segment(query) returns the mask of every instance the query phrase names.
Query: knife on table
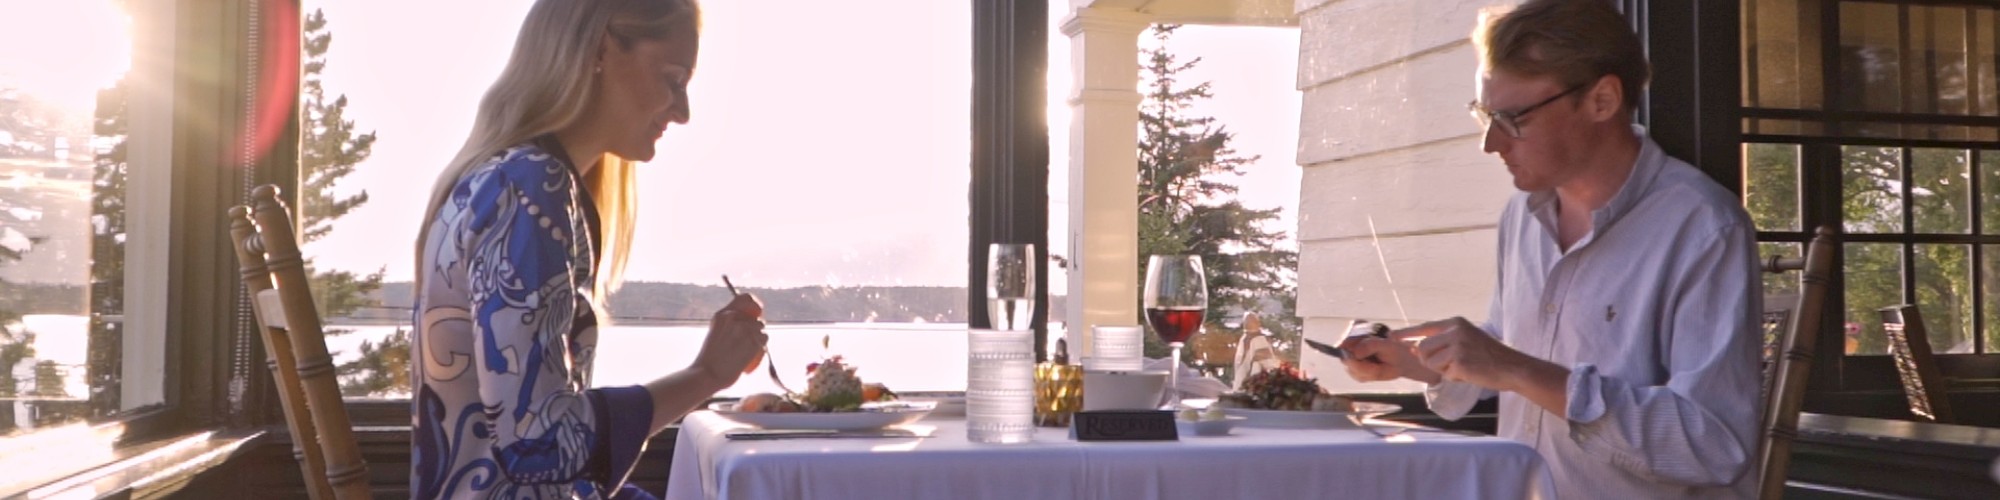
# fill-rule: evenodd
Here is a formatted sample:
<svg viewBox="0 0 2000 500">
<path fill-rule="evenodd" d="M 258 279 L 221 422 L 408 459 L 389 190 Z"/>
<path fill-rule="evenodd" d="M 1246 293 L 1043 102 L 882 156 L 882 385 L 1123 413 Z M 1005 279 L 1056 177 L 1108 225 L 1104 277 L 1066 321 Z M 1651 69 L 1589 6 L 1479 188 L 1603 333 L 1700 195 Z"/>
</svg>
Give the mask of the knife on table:
<svg viewBox="0 0 2000 500">
<path fill-rule="evenodd" d="M 929 437 L 929 431 L 919 432 L 908 429 L 885 428 L 883 429 L 848 430 L 843 431 L 808 429 L 742 429 L 723 432 L 726 438 L 734 440 L 758 440 L 804 438 L 918 438 Z"/>
</svg>

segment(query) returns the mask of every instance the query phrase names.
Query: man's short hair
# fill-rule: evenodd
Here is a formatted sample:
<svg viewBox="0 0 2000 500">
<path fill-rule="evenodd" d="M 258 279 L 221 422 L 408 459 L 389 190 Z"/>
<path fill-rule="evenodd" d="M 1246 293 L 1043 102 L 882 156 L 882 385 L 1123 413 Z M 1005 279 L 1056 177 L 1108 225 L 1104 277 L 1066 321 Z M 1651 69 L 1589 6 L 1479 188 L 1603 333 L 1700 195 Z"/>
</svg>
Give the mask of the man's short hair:
<svg viewBox="0 0 2000 500">
<path fill-rule="evenodd" d="M 1524 77 L 1552 77 L 1565 87 L 1587 84 L 1604 75 L 1615 75 L 1622 83 L 1625 110 L 1635 109 L 1650 73 L 1642 45 L 1623 15 L 1612 7 L 1609 0 L 1530 0 L 1517 6 L 1490 7 L 1482 11 L 1480 21 L 1471 36 L 1484 70 L 1498 69 Z"/>
</svg>

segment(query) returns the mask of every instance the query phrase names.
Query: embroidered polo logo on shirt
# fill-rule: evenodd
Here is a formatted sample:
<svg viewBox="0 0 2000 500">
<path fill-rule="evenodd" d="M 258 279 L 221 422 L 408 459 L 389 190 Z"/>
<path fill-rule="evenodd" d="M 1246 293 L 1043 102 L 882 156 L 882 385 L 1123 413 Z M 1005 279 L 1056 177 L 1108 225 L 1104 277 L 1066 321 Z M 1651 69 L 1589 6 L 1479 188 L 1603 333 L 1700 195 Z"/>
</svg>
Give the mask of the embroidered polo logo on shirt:
<svg viewBox="0 0 2000 500">
<path fill-rule="evenodd" d="M 1605 316 L 1607 323 L 1614 321 L 1617 313 L 1616 313 L 1613 305 L 1607 305 L 1606 309 Z"/>
</svg>

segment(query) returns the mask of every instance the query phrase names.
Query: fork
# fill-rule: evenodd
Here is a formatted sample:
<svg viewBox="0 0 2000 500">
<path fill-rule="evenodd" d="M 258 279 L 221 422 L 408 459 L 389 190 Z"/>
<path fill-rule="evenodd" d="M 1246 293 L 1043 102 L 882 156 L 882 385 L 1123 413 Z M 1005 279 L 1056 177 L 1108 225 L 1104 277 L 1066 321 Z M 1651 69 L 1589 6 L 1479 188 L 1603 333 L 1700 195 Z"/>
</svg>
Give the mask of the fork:
<svg viewBox="0 0 2000 500">
<path fill-rule="evenodd" d="M 767 345 L 764 349 L 764 356 L 767 363 L 767 371 L 769 376 L 779 389 L 788 395 L 799 394 L 790 389 L 782 380 L 779 375 L 775 361 L 770 352 Z M 739 293 L 725 273 L 721 278 L 731 295 L 732 301 Z"/>
</svg>

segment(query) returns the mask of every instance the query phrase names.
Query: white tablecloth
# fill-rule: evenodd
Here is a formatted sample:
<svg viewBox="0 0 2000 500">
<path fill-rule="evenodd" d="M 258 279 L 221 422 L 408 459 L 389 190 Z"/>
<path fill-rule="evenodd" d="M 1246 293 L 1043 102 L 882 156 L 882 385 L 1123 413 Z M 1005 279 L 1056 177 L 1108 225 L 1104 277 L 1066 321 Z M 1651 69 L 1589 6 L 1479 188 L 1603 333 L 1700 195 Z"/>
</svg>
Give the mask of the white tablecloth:
<svg viewBox="0 0 2000 500">
<path fill-rule="evenodd" d="M 728 440 L 721 433 L 742 426 L 705 410 L 688 415 L 679 431 L 666 499 L 1117 499 L 1463 498 L 1468 499 L 1553 498 L 1546 468 L 1536 452 L 1523 444 L 1498 438 L 1415 432 L 1390 442 L 1361 430 L 1287 430 L 1237 427 L 1232 435 L 1213 437 L 1183 436 L 1180 441 L 1130 442 L 1080 442 L 1069 440 L 1065 429 L 1041 428 L 1032 443 L 1001 445 L 972 443 L 966 440 L 963 419 L 929 417 L 909 427 L 935 429 L 930 438 L 866 438 L 758 440 Z"/>
</svg>

